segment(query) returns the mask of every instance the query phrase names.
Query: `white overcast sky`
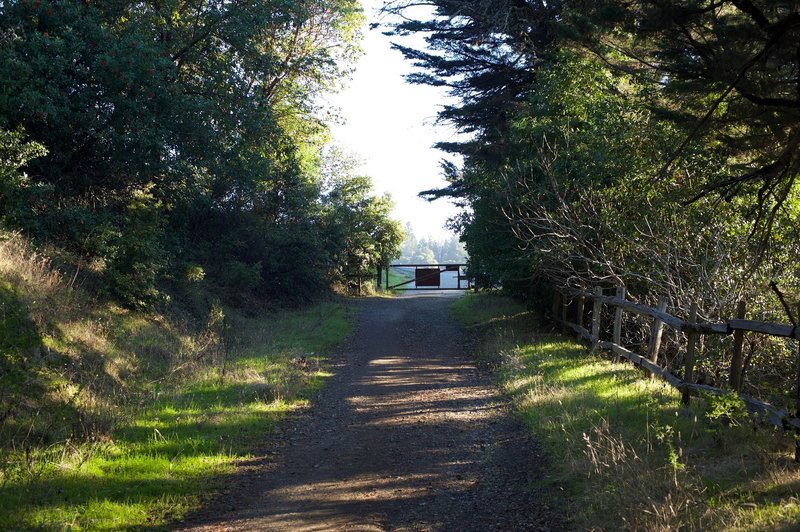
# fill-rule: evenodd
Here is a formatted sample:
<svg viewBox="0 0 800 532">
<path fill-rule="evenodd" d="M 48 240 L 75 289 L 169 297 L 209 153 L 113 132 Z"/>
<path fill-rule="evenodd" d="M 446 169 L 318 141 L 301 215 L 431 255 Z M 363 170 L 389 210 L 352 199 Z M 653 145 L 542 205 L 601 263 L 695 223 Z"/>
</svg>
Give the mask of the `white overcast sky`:
<svg viewBox="0 0 800 532">
<path fill-rule="evenodd" d="M 410 63 L 390 47 L 391 39 L 383 35 L 380 29 L 368 30 L 368 24 L 377 20 L 376 10 L 383 3 L 379 0 L 362 0 L 368 21 L 362 46 L 365 53 L 358 64 L 356 72 L 344 91 L 328 98 L 330 103 L 340 108 L 344 124 L 331 124 L 334 142 L 364 162 L 359 173 L 372 176 L 377 193 L 389 192 L 395 203 L 395 217 L 403 223 L 410 222 L 416 236 L 440 239 L 453 236 L 444 226 L 447 219 L 458 211 L 447 199 L 428 202 L 416 196 L 420 191 L 444 186 L 446 182 L 441 176 L 439 161 L 448 155 L 431 147 L 438 141 L 454 139 L 455 133 L 451 128 L 434 125 L 437 112 L 447 98 L 445 89 L 407 84 L 402 76 L 412 70 Z"/>
</svg>

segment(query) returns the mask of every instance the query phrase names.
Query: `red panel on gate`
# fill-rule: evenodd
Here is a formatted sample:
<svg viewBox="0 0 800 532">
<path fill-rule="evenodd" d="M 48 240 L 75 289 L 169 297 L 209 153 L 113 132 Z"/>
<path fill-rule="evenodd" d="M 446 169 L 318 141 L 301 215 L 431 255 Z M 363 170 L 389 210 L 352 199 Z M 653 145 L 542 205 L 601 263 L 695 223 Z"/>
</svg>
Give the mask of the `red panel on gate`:
<svg viewBox="0 0 800 532">
<path fill-rule="evenodd" d="M 440 272 L 439 268 L 417 268 L 415 271 L 415 282 L 417 287 L 440 287 Z"/>
</svg>

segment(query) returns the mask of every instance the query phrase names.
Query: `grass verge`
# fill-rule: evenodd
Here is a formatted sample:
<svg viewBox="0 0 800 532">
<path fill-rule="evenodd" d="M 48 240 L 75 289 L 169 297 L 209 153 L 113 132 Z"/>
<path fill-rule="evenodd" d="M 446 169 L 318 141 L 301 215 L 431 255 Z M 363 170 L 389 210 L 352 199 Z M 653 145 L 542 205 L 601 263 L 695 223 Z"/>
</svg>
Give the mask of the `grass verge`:
<svg viewBox="0 0 800 532">
<path fill-rule="evenodd" d="M 388 286 L 396 286 L 405 283 L 414 279 L 415 277 L 413 271 L 413 269 L 410 271 L 406 269 L 396 268 L 389 268 L 388 282 Z M 408 284 L 404 286 L 406 288 L 410 286 L 413 287 L 413 284 Z M 385 278 L 384 281 L 385 284 Z"/>
<path fill-rule="evenodd" d="M 453 313 L 475 332 L 475 355 L 495 368 L 500 385 L 513 397 L 519 414 L 549 452 L 554 475 L 548 480 L 564 489 L 575 529 L 718 530 L 795 530 L 800 524 L 800 469 L 792 460 L 794 440 L 768 427 L 754 425 L 734 399 L 693 399 L 689 408 L 681 408 L 679 394 L 662 382 L 648 380 L 635 367 L 591 354 L 583 345 L 563 335 L 544 332 L 531 313 L 508 298 L 489 293 L 468 295 L 454 302 Z"/>
<path fill-rule="evenodd" d="M 0 530 L 43 529 L 95 530 L 166 526 L 195 507 L 260 446 L 265 436 L 286 416 L 304 405 L 329 375 L 325 357 L 351 333 L 349 306 L 334 300 L 300 310 L 275 312 L 256 317 L 244 316 L 215 305 L 205 325 L 194 328 L 170 315 L 126 311 L 109 303 L 101 303 L 63 279 L 44 257 L 34 253 L 20 237 L 12 235 L 0 242 L 0 443 Z"/>
</svg>

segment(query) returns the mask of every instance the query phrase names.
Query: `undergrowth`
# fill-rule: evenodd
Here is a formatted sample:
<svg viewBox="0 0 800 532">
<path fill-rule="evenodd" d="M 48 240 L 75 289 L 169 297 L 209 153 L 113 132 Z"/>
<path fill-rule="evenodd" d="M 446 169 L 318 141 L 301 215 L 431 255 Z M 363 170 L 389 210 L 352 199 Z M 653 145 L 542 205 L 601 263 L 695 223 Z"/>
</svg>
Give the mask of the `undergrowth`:
<svg viewBox="0 0 800 532">
<path fill-rule="evenodd" d="M 748 418 L 735 398 L 693 399 L 689 408 L 681 408 L 679 393 L 664 383 L 648 379 L 632 365 L 613 362 L 565 336 L 544 331 L 530 312 L 511 300 L 495 294 L 471 294 L 454 302 L 454 314 L 474 331 L 476 356 L 493 367 L 502 386 L 513 398 L 522 419 L 548 450 L 553 473 L 546 481 L 566 491 L 567 496 L 556 504 L 568 504 L 575 528 L 590 530 L 737 530 L 796 529 L 800 524 L 800 469 L 792 460 L 794 439 Z"/>
<path fill-rule="evenodd" d="M 279 420 L 304 405 L 328 375 L 325 356 L 350 333 L 351 322 L 346 305 L 327 301 L 305 309 L 246 316 L 214 303 L 201 324 L 189 316 L 129 311 L 81 290 L 79 277 L 62 275 L 46 256 L 38 253 L 19 235 L 3 234 L 0 243 L 0 508 L 0 529 L 109 529 L 162 526 L 185 515 L 251 455 Z"/>
</svg>

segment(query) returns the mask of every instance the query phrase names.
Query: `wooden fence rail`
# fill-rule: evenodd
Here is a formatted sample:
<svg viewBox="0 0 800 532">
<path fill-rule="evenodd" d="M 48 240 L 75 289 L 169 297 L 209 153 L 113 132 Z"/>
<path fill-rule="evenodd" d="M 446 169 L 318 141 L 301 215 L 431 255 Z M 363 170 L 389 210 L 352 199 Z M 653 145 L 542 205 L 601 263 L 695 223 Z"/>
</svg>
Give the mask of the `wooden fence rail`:
<svg viewBox="0 0 800 532">
<path fill-rule="evenodd" d="M 568 320 L 568 301 L 561 292 L 556 291 L 553 303 L 552 320 L 572 330 L 591 344 L 593 349 L 603 349 L 613 353 L 615 359 L 624 358 L 641 367 L 652 377 L 659 377 L 680 391 L 683 403 L 688 403 L 690 396 L 703 394 L 722 395 L 740 391 L 742 381 L 742 349 L 744 333 L 749 332 L 800 340 L 800 327 L 780 323 L 745 320 L 745 303 L 738 304 L 736 319 L 720 323 L 703 323 L 697 318 L 698 312 L 696 304 L 692 305 L 687 321 L 666 312 L 666 300 L 661 299 L 656 309 L 626 299 L 624 288 L 618 288 L 616 296 L 603 295 L 602 289 L 598 287 L 592 292 L 568 289 L 563 292 L 576 297 L 576 324 Z M 694 352 L 700 335 L 734 335 L 733 353 L 730 370 L 730 390 L 692 382 L 696 362 Z M 800 412 L 800 342 L 797 359 L 798 369 L 798 385 L 795 416 L 787 411 L 745 394 L 739 395 L 750 413 L 778 427 L 800 431 L 800 420 L 797 416 Z M 658 357 L 664 325 L 687 334 L 687 343 L 684 355 L 684 379 L 680 378 L 658 364 Z M 642 356 L 622 346 L 622 329 L 623 315 L 626 311 L 654 319 L 648 344 L 648 356 Z M 613 339 L 609 342 L 601 339 L 601 317 L 603 304 L 614 307 Z M 591 331 L 583 326 L 584 305 L 588 298 L 592 298 Z M 800 442 L 795 449 L 795 460 L 800 461 Z"/>
<path fill-rule="evenodd" d="M 576 295 L 582 295 L 586 297 L 592 297 L 600 303 L 618 307 L 634 313 L 659 319 L 676 330 L 683 332 L 694 332 L 702 334 L 717 334 L 728 335 L 737 330 L 760 333 L 772 336 L 791 338 L 800 340 L 800 327 L 779 323 L 740 319 L 734 319 L 720 323 L 692 323 L 671 315 L 663 311 L 615 296 L 595 295 L 591 292 L 575 290 L 568 290 Z"/>
</svg>

